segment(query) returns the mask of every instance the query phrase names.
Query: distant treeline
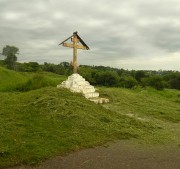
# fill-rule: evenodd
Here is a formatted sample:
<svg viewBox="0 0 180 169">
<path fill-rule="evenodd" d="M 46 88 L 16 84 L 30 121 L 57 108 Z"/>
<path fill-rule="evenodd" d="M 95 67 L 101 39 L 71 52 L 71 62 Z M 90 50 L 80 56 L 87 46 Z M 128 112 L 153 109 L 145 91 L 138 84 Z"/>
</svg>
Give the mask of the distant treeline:
<svg viewBox="0 0 180 169">
<path fill-rule="evenodd" d="M 176 71 L 166 71 L 158 70 L 160 71 L 140 70 L 128 70 L 108 67 L 102 66 L 96 66 L 80 65 L 79 68 L 78 72 L 88 81 L 93 85 L 116 87 L 133 88 L 137 86 L 141 86 L 144 87 L 149 86 L 154 88 L 158 90 L 162 90 L 165 88 L 177 89 L 180 90 L 180 72 Z M 17 71 L 24 72 L 30 72 L 43 71 L 52 72 L 61 75 L 67 75 L 67 76 L 73 73 L 72 70 L 70 63 L 66 62 L 62 62 L 59 64 L 53 64 L 45 62 L 44 64 L 38 64 L 37 62 L 21 63 L 16 62 L 15 68 L 13 68 Z M 5 66 L 6 65 L 3 60 L 2 62 L 1 60 L 0 64 Z"/>
<path fill-rule="evenodd" d="M 137 70 L 129 70 L 113 68 L 109 67 L 99 66 L 86 66 L 82 65 L 79 69 L 80 74 L 85 78 L 91 83 L 95 85 L 99 85 L 115 87 L 133 88 L 137 86 L 141 86 L 144 87 L 149 86 L 154 88 L 158 90 L 162 90 L 165 88 L 177 89 L 180 90 L 180 72 L 176 71 L 157 71 Z"/>
</svg>

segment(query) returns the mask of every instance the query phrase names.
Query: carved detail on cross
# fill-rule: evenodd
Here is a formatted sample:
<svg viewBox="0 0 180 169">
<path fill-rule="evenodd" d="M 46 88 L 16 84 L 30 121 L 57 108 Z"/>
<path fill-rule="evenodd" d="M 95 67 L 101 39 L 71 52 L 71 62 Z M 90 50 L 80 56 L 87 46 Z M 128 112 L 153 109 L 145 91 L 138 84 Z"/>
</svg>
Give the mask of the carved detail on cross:
<svg viewBox="0 0 180 169">
<path fill-rule="evenodd" d="M 73 63 L 72 61 L 73 71 L 75 73 L 77 73 L 77 66 L 78 68 L 77 63 L 77 49 L 89 50 L 89 48 L 85 43 L 80 37 L 77 33 L 78 32 L 74 32 L 73 35 L 68 38 L 59 44 L 60 45 L 65 46 L 63 47 L 68 47 L 73 48 Z M 69 40 L 70 38 L 73 43 L 64 43 Z M 78 44 L 80 41 L 81 45 Z"/>
</svg>

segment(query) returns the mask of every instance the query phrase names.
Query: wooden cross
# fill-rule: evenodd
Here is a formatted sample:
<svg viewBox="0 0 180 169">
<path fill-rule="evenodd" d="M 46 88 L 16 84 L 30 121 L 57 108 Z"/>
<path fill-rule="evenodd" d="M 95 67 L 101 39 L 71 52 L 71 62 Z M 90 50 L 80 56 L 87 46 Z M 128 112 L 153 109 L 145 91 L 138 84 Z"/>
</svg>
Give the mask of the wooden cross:
<svg viewBox="0 0 180 169">
<path fill-rule="evenodd" d="M 89 48 L 85 43 L 80 37 L 77 33 L 78 32 L 74 32 L 73 35 L 68 38 L 59 44 L 60 45 L 65 46 L 63 47 L 68 47 L 73 48 L 73 60 L 72 64 L 73 68 L 73 73 L 77 73 L 77 66 L 78 68 L 77 63 L 77 49 L 89 50 Z M 64 43 L 69 40 L 70 38 L 73 43 L 72 44 L 70 43 Z M 81 44 L 82 45 L 78 45 L 79 41 Z"/>
</svg>

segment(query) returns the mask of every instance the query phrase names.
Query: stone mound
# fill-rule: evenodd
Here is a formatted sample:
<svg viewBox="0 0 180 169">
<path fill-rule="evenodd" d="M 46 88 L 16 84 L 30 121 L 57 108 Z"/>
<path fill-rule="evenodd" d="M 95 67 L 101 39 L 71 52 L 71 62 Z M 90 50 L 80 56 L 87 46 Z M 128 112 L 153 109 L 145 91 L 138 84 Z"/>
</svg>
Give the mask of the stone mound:
<svg viewBox="0 0 180 169">
<path fill-rule="evenodd" d="M 70 91 L 78 93 L 82 93 L 85 97 L 86 98 L 96 103 L 108 103 L 109 101 L 109 99 L 103 98 L 99 98 L 99 93 L 95 91 L 95 90 L 94 86 L 90 85 L 90 83 L 83 78 L 83 77 L 76 73 L 75 73 L 70 76 L 69 76 L 67 80 L 62 82 L 60 85 L 57 85 L 57 88 L 65 88 L 70 89 Z"/>
</svg>

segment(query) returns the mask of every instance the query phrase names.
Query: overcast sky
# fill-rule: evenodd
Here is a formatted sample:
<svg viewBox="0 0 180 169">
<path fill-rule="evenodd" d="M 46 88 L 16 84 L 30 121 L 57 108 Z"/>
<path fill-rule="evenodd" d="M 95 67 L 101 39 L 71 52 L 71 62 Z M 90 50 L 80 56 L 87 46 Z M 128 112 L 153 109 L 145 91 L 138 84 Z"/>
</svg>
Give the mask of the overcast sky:
<svg viewBox="0 0 180 169">
<path fill-rule="evenodd" d="M 101 65 L 127 69 L 140 69 L 157 70 L 161 69 L 166 70 L 180 70 L 180 0 L 152 0 L 148 1 L 144 0 L 0 0 L 0 51 L 6 45 L 14 45 L 20 49 L 20 53 L 18 56 L 18 61 L 23 62 L 36 61 L 40 63 L 48 62 L 57 64 L 63 61 L 72 61 L 72 49 L 63 47 L 57 45 L 62 41 L 73 34 L 77 30 L 79 35 L 91 49 L 87 51 L 83 50 L 78 50 L 78 64 Z"/>
</svg>

